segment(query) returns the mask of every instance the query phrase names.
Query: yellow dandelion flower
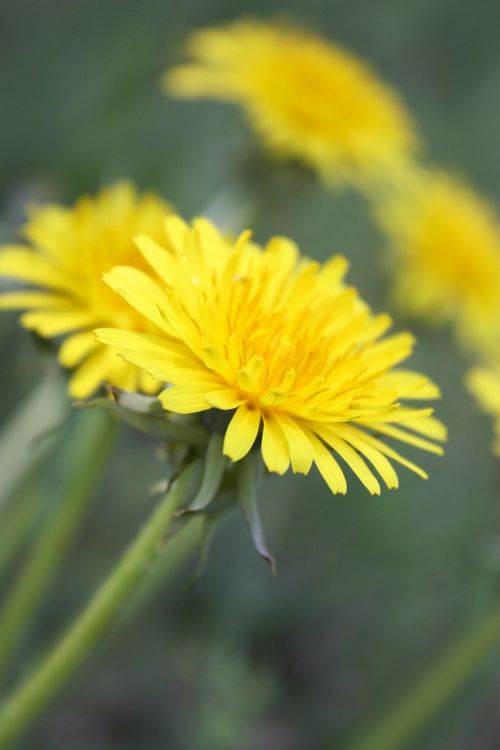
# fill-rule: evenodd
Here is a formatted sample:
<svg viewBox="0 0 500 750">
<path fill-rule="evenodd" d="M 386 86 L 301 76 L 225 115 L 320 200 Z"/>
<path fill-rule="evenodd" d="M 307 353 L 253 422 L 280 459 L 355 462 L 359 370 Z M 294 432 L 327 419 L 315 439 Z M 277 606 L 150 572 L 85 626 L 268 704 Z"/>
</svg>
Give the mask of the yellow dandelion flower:
<svg viewBox="0 0 500 750">
<path fill-rule="evenodd" d="M 407 399 L 432 399 L 440 396 L 436 387 L 422 374 L 392 368 L 410 356 L 414 341 L 407 332 L 380 339 L 392 323 L 387 315 L 373 316 L 354 289 L 344 286 L 345 259 L 337 255 L 324 265 L 300 257 L 296 245 L 286 238 L 274 238 L 263 248 L 250 241 L 248 231 L 231 245 L 208 220 L 198 219 L 190 226 L 174 215 L 165 220 L 165 236 L 161 244 L 146 235 L 137 238 L 136 243 L 152 270 L 148 273 L 131 267 L 117 267 L 105 275 L 105 282 L 156 328 L 155 334 L 109 328 L 96 330 L 97 338 L 120 352 L 127 361 L 144 369 L 152 376 L 170 385 L 158 395 L 165 410 L 186 415 L 215 409 L 224 432 L 224 454 L 235 462 L 245 457 L 254 446 L 259 446 L 268 471 L 283 474 L 291 464 L 293 472 L 308 473 L 314 462 L 334 494 L 346 492 L 346 478 L 337 457 L 350 467 L 372 494 L 381 492 L 376 471 L 390 489 L 399 483 L 392 462 L 400 463 L 425 478 L 426 474 L 385 442 L 390 437 L 441 455 L 442 449 L 435 442 L 445 438 L 443 425 L 431 416 L 432 409 L 411 407 L 400 403 Z"/>
<path fill-rule="evenodd" d="M 493 448 L 495 455 L 500 456 L 500 364 L 494 362 L 475 367 L 468 374 L 466 382 L 469 390 L 475 397 L 483 410 L 494 417 L 494 425 L 495 437 Z"/>
<path fill-rule="evenodd" d="M 303 30 L 289 26 L 252 21 L 240 21 L 227 26 L 197 31 L 191 35 L 186 49 L 193 61 L 174 68 L 163 76 L 162 85 L 167 92 L 182 97 L 206 97 L 234 102 L 242 106 L 251 124 L 269 150 L 279 157 L 293 157 L 309 165 L 329 181 L 350 178 L 372 177 L 384 169 L 398 169 L 414 151 L 417 140 L 412 122 L 397 94 L 377 77 L 369 66 L 347 51 Z"/>
<path fill-rule="evenodd" d="M 46 205 L 29 209 L 27 222 L 21 230 L 29 244 L 10 245 L 0 248 L 0 274 L 27 283 L 32 287 L 0 294 L 0 309 L 26 309 L 20 319 L 23 326 L 46 338 L 65 336 L 59 351 L 59 361 L 63 366 L 75 368 L 69 383 L 69 394 L 76 398 L 88 397 L 104 380 L 122 388 L 132 388 L 149 392 L 157 391 L 158 385 L 142 372 L 119 358 L 96 340 L 93 329 L 103 325 L 122 326 L 147 331 L 152 326 L 102 282 L 102 274 L 118 263 L 145 264 L 132 239 L 136 233 L 144 232 L 157 239 L 163 237 L 163 220 L 170 210 L 167 204 L 153 194 L 137 195 L 130 183 L 121 183 L 102 191 L 95 197 L 83 197 L 71 208 L 58 205 Z"/>
<path fill-rule="evenodd" d="M 490 351 L 497 347 L 500 341 L 500 227 L 491 207 L 466 186 L 446 175 L 438 172 L 420 174 L 408 188 L 381 205 L 377 212 L 379 221 L 391 244 L 391 259 L 396 267 L 395 296 L 396 303 L 413 315 L 422 317 L 434 324 L 449 322 L 455 324 L 459 340 L 469 348 Z"/>
</svg>

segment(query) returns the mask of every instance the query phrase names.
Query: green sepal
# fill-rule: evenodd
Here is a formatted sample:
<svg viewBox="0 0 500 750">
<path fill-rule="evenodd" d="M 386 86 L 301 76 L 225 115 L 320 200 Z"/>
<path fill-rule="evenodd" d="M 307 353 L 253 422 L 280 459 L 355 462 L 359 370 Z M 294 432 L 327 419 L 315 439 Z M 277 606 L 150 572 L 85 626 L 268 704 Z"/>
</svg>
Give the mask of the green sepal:
<svg viewBox="0 0 500 750">
<path fill-rule="evenodd" d="M 211 437 L 207 447 L 202 484 L 196 496 L 185 512 L 190 513 L 202 511 L 206 509 L 215 498 L 221 486 L 225 470 L 228 464 L 228 459 L 222 454 L 223 440 L 222 435 L 216 433 Z"/>
<path fill-rule="evenodd" d="M 238 469 L 237 494 L 239 502 L 245 516 L 255 550 L 269 565 L 273 574 L 276 575 L 276 564 L 274 559 L 267 548 L 264 536 L 263 528 L 257 502 L 257 491 L 262 469 L 260 458 L 256 452 L 252 452 L 239 462 Z"/>
<path fill-rule="evenodd" d="M 160 401 L 156 398 L 126 391 L 111 386 L 107 388 L 110 397 L 101 397 L 87 401 L 82 401 L 75 404 L 78 408 L 102 408 L 116 418 L 147 434 L 167 442 L 195 446 L 204 446 L 208 441 L 209 435 L 202 425 L 190 416 L 172 414 L 164 410 Z"/>
<path fill-rule="evenodd" d="M 245 517 L 253 545 L 258 555 L 266 561 L 274 575 L 276 575 L 276 565 L 273 557 L 267 548 L 257 502 L 257 491 L 262 473 L 262 463 L 259 455 L 255 452 L 250 453 L 245 459 L 235 463 L 228 461 L 222 454 L 223 437 L 215 433 L 210 441 L 204 463 L 203 476 L 199 490 L 191 503 L 176 513 L 176 520 L 173 528 L 177 531 L 194 516 L 202 516 L 206 525 L 206 532 L 208 539 L 203 539 L 200 558 L 195 580 L 205 564 L 211 536 L 210 532 L 221 517 L 239 504 Z"/>
</svg>

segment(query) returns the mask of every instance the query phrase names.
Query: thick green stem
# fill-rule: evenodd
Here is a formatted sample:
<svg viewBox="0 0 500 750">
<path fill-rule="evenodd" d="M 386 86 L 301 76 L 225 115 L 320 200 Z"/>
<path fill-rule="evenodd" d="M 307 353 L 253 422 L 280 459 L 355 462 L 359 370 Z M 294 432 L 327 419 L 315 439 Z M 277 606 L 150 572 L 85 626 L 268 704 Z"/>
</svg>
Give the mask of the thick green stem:
<svg viewBox="0 0 500 750">
<path fill-rule="evenodd" d="M 492 613 L 469 633 L 457 641 L 383 717 L 366 728 L 360 737 L 348 746 L 348 750 L 403 750 L 431 721 L 473 677 L 500 642 L 500 608 Z"/>
<path fill-rule="evenodd" d="M 109 458 L 117 433 L 118 425 L 105 414 L 96 412 L 77 415 L 78 419 L 64 446 L 64 460 L 67 479 L 61 493 L 61 502 L 57 503 L 48 519 L 39 531 L 33 547 L 28 553 L 13 588 L 7 597 L 0 611 L 0 679 L 4 676 L 16 651 L 16 646 L 22 638 L 69 548 L 80 525 L 81 520 Z"/>
<path fill-rule="evenodd" d="M 191 476 L 193 469 L 192 464 L 180 476 L 149 518 L 116 567 L 99 589 L 87 607 L 67 633 L 43 662 L 8 700 L 0 711 L 0 748 L 7 748 L 35 719 L 76 670 L 90 652 L 113 624 L 124 604 L 145 576 L 160 549 L 174 512 L 179 505 L 188 501 L 192 488 Z"/>
</svg>

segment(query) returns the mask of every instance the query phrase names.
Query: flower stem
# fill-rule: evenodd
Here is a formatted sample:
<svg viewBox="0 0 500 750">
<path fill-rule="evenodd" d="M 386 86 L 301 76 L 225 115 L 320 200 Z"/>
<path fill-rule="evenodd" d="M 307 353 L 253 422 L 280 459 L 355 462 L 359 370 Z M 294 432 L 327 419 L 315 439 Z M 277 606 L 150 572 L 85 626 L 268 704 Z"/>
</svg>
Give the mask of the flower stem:
<svg viewBox="0 0 500 750">
<path fill-rule="evenodd" d="M 160 589 L 165 589 L 181 567 L 187 560 L 196 555 L 201 543 L 201 519 L 193 517 L 182 531 L 171 540 L 166 549 L 162 550 L 153 570 L 143 581 L 130 598 L 120 618 L 117 622 L 110 636 L 114 637 L 121 628 L 126 628 L 129 622 L 140 612 L 144 610 Z"/>
<path fill-rule="evenodd" d="M 16 651 L 15 647 L 21 640 L 53 578 L 73 541 L 83 515 L 93 494 L 93 490 L 104 470 L 117 435 L 117 424 L 104 413 L 79 414 L 73 430 L 66 439 L 62 460 L 67 478 L 61 494 L 62 500 L 53 508 L 50 516 L 40 530 L 33 547 L 28 553 L 13 588 L 5 600 L 0 612 L 0 679 L 4 676 Z"/>
<path fill-rule="evenodd" d="M 467 634 L 458 639 L 449 649 L 383 717 L 366 728 L 359 738 L 347 746 L 349 750 L 401 750 L 408 745 L 467 683 L 481 667 L 487 658 L 500 642 L 500 606 Z"/>
<path fill-rule="evenodd" d="M 185 469 L 159 504 L 124 554 L 117 566 L 100 587 L 89 604 L 63 638 L 41 664 L 6 702 L 0 712 L 0 748 L 7 748 L 28 727 L 75 671 L 112 625 L 125 602 L 146 575 L 154 559 L 159 552 L 174 511 L 182 503 L 186 502 L 192 492 L 191 478 L 193 463 Z"/>
<path fill-rule="evenodd" d="M 34 477 L 30 477 L 30 481 L 24 483 L 9 501 L 9 507 L 5 509 L 0 518 L 1 529 L 0 534 L 0 578 L 4 575 L 32 530 L 37 510 L 40 506 L 40 491 L 35 482 Z"/>
</svg>

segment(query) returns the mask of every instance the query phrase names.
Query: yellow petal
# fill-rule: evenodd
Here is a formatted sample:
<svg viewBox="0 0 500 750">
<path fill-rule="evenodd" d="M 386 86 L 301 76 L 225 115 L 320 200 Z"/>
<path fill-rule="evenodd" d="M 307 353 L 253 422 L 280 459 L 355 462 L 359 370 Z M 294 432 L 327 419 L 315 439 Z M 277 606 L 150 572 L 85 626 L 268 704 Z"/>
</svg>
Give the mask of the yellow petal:
<svg viewBox="0 0 500 750">
<path fill-rule="evenodd" d="M 397 404 L 393 404 L 392 406 L 382 412 L 374 414 L 373 419 L 368 418 L 365 422 L 373 422 L 375 425 L 375 418 L 377 424 L 384 422 L 409 422 L 416 421 L 430 416 L 434 413 L 434 408 L 420 409 L 415 409 L 402 407 Z M 410 428 L 411 424 L 408 424 L 408 428 Z"/>
<path fill-rule="evenodd" d="M 447 441 L 447 429 L 444 424 L 434 417 L 430 416 L 425 418 L 412 420 L 404 425 L 405 428 L 410 429 L 434 440 L 442 442 Z"/>
<path fill-rule="evenodd" d="M 291 418 L 285 415 L 280 414 L 278 418 L 282 429 L 288 444 L 289 453 L 293 472 L 298 473 L 307 474 L 310 470 L 313 460 L 313 448 L 309 439 L 301 427 Z"/>
<path fill-rule="evenodd" d="M 234 409 L 242 404 L 244 400 L 239 396 L 238 392 L 232 389 L 218 389 L 210 392 L 206 394 L 206 399 L 209 404 L 215 408 L 223 410 L 229 410 Z"/>
<path fill-rule="evenodd" d="M 262 456 L 265 464 L 269 471 L 284 475 L 290 464 L 290 454 L 287 441 L 281 428 L 279 420 L 271 413 L 263 416 Z"/>
<path fill-rule="evenodd" d="M 325 426 L 314 429 L 328 444 L 348 465 L 372 495 L 380 495 L 380 484 L 361 457 L 358 453 L 335 433 L 335 428 L 329 428 Z"/>
<path fill-rule="evenodd" d="M 253 392 L 258 389 L 259 380 L 264 364 L 264 358 L 260 356 L 254 356 L 246 365 L 237 372 L 238 385 L 245 391 Z"/>
<path fill-rule="evenodd" d="M 249 452 L 253 445 L 257 436 L 261 419 L 260 411 L 243 404 L 236 411 L 230 422 L 225 435 L 223 451 L 231 460 L 237 461 L 244 457 Z"/>
<path fill-rule="evenodd" d="M 167 217 L 164 222 L 165 231 L 167 239 L 170 245 L 170 249 L 179 254 L 181 254 L 185 247 L 185 241 L 188 235 L 189 227 L 181 218 L 175 215 Z"/>
<path fill-rule="evenodd" d="M 418 466 L 401 455 L 381 441 L 371 435 L 365 434 L 363 436 L 364 441 L 385 455 L 409 469 L 424 479 L 428 479 L 428 474 Z"/>
<path fill-rule="evenodd" d="M 166 284 L 171 284 L 172 280 L 170 273 L 169 253 L 151 238 L 145 235 L 140 235 L 135 238 L 135 243 L 150 266 Z"/>
<path fill-rule="evenodd" d="M 144 371 L 137 368 L 137 377 L 139 385 L 139 390 L 144 393 L 152 395 L 158 392 L 161 386 L 162 388 L 162 383 L 156 379 L 151 377 L 148 373 Z"/>
<path fill-rule="evenodd" d="M 95 390 L 104 382 L 108 381 L 109 377 L 109 367 L 111 356 L 118 356 L 104 347 L 99 347 L 98 350 L 85 360 L 74 372 L 69 382 L 69 395 L 73 398 L 80 399 L 84 399 L 92 395 Z"/>
<path fill-rule="evenodd" d="M 396 472 L 386 457 L 363 439 L 364 433 L 356 428 L 349 425 L 335 425 L 335 431 L 368 459 L 383 479 L 389 489 L 398 488 L 399 482 Z"/>
<path fill-rule="evenodd" d="M 35 284 L 43 287 L 67 289 L 70 285 L 71 280 L 64 271 L 46 260 L 38 254 L 22 246 L 5 246 L 0 253 L 0 274 Z"/>
<path fill-rule="evenodd" d="M 164 382 L 172 382 L 172 375 L 176 370 L 168 361 L 164 355 L 151 354 L 143 352 L 133 352 L 127 350 L 120 355 L 130 364 L 140 368 L 150 375 L 154 379 Z"/>
<path fill-rule="evenodd" d="M 307 433 L 312 445 L 314 453 L 314 462 L 329 487 L 334 494 L 345 494 L 347 490 L 347 485 L 345 477 L 339 465 L 321 440 L 316 437 L 310 430 Z"/>
<path fill-rule="evenodd" d="M 129 302 L 136 310 L 158 326 L 161 330 L 166 330 L 165 322 L 160 312 L 160 308 L 165 305 L 165 295 L 160 288 L 149 276 L 135 268 L 123 266 L 118 266 L 103 275 L 103 280 L 116 292 Z"/>
<path fill-rule="evenodd" d="M 48 293 L 31 291 L 20 291 L 18 292 L 5 293 L 0 295 L 0 309 L 20 309 L 27 308 L 48 309 L 57 308 L 55 309 L 66 308 L 72 305 L 72 301 L 63 296 Z"/>
<path fill-rule="evenodd" d="M 23 326 L 30 330 L 34 330 L 40 335 L 46 337 L 57 336 L 73 330 L 92 327 L 96 323 L 94 314 L 88 310 L 80 310 L 61 311 L 27 312 L 21 316 L 21 322 Z"/>
<path fill-rule="evenodd" d="M 201 390 L 193 388 L 185 388 L 181 386 L 176 386 L 167 389 L 161 392 L 158 397 L 165 409 L 174 413 L 185 414 L 201 412 L 209 409 L 210 407 L 205 398 L 205 389 Z"/>
<path fill-rule="evenodd" d="M 184 361 L 194 363 L 196 360 L 182 342 L 178 341 L 173 338 L 166 335 L 162 336 L 157 336 L 150 334 L 112 328 L 97 328 L 94 332 L 98 340 L 123 352 L 128 351 L 145 352 L 163 354 L 166 358 L 170 356 L 185 357 Z"/>
<path fill-rule="evenodd" d="M 59 350 L 58 359 L 61 364 L 66 367 L 73 367 L 99 345 L 93 332 L 89 331 L 85 331 L 70 336 L 63 342 Z"/>
<path fill-rule="evenodd" d="M 397 393 L 399 398 L 413 399 L 417 400 L 435 399 L 440 398 L 441 394 L 439 388 L 426 377 L 418 373 L 399 369 L 385 374 L 381 379 L 384 387 L 394 389 Z"/>
<path fill-rule="evenodd" d="M 376 423 L 363 423 L 368 427 L 382 434 L 395 439 L 436 454 L 437 455 L 443 455 L 444 451 L 442 447 L 431 442 L 414 435 L 413 434 L 394 425 Z M 412 422 L 409 423 L 411 426 Z"/>
<path fill-rule="evenodd" d="M 198 245 L 200 252 L 196 253 L 195 257 L 191 256 L 193 263 L 193 269 L 196 275 L 205 276 L 206 259 L 210 258 L 210 263 L 215 268 L 220 268 L 228 258 L 230 252 L 229 245 L 223 238 L 212 222 L 205 218 L 198 218 L 193 221 L 193 225 L 195 229 L 194 238 L 198 242 L 193 244 L 193 249 Z M 248 233 L 244 232 L 243 236 L 248 238 Z"/>
</svg>

